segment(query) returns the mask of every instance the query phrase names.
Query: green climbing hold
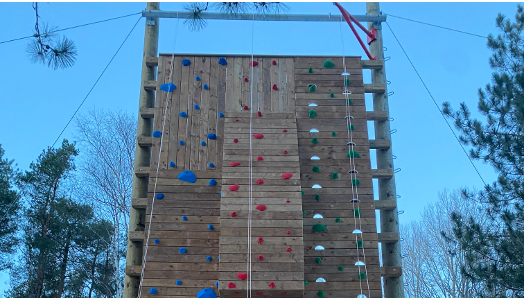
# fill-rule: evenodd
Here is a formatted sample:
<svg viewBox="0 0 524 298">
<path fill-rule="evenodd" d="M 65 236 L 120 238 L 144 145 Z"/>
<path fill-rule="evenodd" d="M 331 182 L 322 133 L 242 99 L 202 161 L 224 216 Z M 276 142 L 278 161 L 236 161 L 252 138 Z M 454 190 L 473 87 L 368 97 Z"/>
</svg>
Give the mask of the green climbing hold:
<svg viewBox="0 0 524 298">
<path fill-rule="evenodd" d="M 304 286 L 308 284 L 308 281 L 306 279 L 304 282 Z"/>
<path fill-rule="evenodd" d="M 331 93 L 330 96 L 332 98 L 336 97 L 335 96 L 334 93 Z"/>
<path fill-rule="evenodd" d="M 360 181 L 356 178 L 353 178 L 352 181 L 352 185 L 358 187 L 360 185 Z"/>
<path fill-rule="evenodd" d="M 362 248 L 363 242 L 362 240 L 357 240 L 357 248 Z"/>
<path fill-rule="evenodd" d="M 309 92 L 315 92 L 316 90 L 316 85 L 310 85 L 309 88 Z"/>
<path fill-rule="evenodd" d="M 355 210 L 354 208 L 354 215 L 355 217 L 359 217 L 360 215 L 360 211 L 357 207 Z"/>
<path fill-rule="evenodd" d="M 349 150 L 347 154 L 347 157 L 353 158 L 357 158 L 360 157 L 360 154 L 357 152 L 353 150 Z"/>
<path fill-rule="evenodd" d="M 325 295 L 324 291 L 320 290 L 321 291 L 317 292 L 317 296 L 322 298 L 326 296 Z"/>
<path fill-rule="evenodd" d="M 315 260 L 316 263 L 320 264 L 322 260 L 320 257 L 317 257 Z"/>
<path fill-rule="evenodd" d="M 352 130 L 354 130 L 354 126 L 355 125 L 352 124 L 348 125 L 348 130 L 354 131 Z"/>
<path fill-rule="evenodd" d="M 347 98 L 347 105 L 351 105 L 352 101 L 350 98 Z"/>
<path fill-rule="evenodd" d="M 338 269 L 339 271 L 343 271 L 344 269 L 344 267 L 343 266 L 339 266 Z"/>
<path fill-rule="evenodd" d="M 361 272 L 358 277 L 360 281 L 361 280 L 362 280 L 366 278 L 366 274 L 363 272 Z"/>
<path fill-rule="evenodd" d="M 332 136 L 335 137 L 336 136 L 336 132 L 332 132 Z"/>
<path fill-rule="evenodd" d="M 319 172 L 320 170 L 318 166 L 314 166 L 312 170 L 314 171 L 312 172 Z"/>
<path fill-rule="evenodd" d="M 316 111 L 312 110 L 309 110 L 309 117 L 311 118 L 313 118 L 317 115 Z"/>
<path fill-rule="evenodd" d="M 301 191 L 301 195 L 303 196 L 304 195 L 304 191 Z"/>
<path fill-rule="evenodd" d="M 345 87 L 346 86 L 349 86 L 350 84 L 350 80 L 346 78 L 344 82 Z"/>
<path fill-rule="evenodd" d="M 311 67 L 309 67 L 308 71 L 309 73 L 313 73 L 313 68 Z"/>
<path fill-rule="evenodd" d="M 315 199 L 318 201 L 320 201 L 321 198 L 319 194 L 315 194 Z"/>
<path fill-rule="evenodd" d="M 304 217 L 306 215 L 306 211 L 304 211 L 302 213 Z"/>
<path fill-rule="evenodd" d="M 337 172 L 333 172 L 331 176 L 333 180 L 334 179 L 338 179 L 338 177 L 339 177 Z"/>
<path fill-rule="evenodd" d="M 313 144 L 317 144 L 318 142 L 318 140 L 315 136 L 313 139 L 312 137 L 312 142 Z"/>
<path fill-rule="evenodd" d="M 318 223 L 314 225 L 313 224 L 312 230 L 316 232 L 320 232 L 325 231 L 327 227 L 325 225 Z"/>
<path fill-rule="evenodd" d="M 336 221 L 338 223 L 342 222 L 341 221 L 341 219 L 340 218 L 336 218 L 335 222 Z"/>
<path fill-rule="evenodd" d="M 327 60 L 323 63 L 323 67 L 328 68 L 332 68 L 336 65 L 332 62 L 333 61 Z"/>
</svg>

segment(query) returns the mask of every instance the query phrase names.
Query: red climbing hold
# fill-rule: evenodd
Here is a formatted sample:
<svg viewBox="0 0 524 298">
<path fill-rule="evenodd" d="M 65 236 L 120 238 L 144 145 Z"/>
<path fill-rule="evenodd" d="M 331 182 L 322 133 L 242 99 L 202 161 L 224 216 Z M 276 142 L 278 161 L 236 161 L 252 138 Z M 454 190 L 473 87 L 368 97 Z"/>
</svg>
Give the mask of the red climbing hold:
<svg viewBox="0 0 524 298">
<path fill-rule="evenodd" d="M 264 181 L 261 179 L 259 179 L 255 182 L 258 182 L 256 183 L 260 185 L 264 184 Z"/>
<path fill-rule="evenodd" d="M 232 191 L 237 191 L 239 189 L 239 185 L 231 185 L 230 187 L 229 185 L 229 190 Z"/>
<path fill-rule="evenodd" d="M 286 203 L 290 203 L 290 200 L 287 200 Z"/>
<path fill-rule="evenodd" d="M 241 280 L 246 280 L 247 278 L 247 273 L 237 273 L 237 277 Z"/>
<path fill-rule="evenodd" d="M 262 156 L 258 156 L 257 159 L 257 161 L 263 161 L 264 160 Z"/>
<path fill-rule="evenodd" d="M 258 258 L 258 260 L 262 261 L 264 257 L 261 255 L 259 255 Z"/>
<path fill-rule="evenodd" d="M 274 84 L 272 88 L 274 90 L 278 90 L 278 88 L 276 84 Z"/>
<path fill-rule="evenodd" d="M 286 295 L 287 293 L 288 292 L 283 292 L 283 295 Z"/>
<path fill-rule="evenodd" d="M 239 122 L 239 120 L 237 119 L 235 119 L 235 122 Z"/>
<path fill-rule="evenodd" d="M 238 292 L 234 292 L 235 295 L 238 295 Z"/>
<path fill-rule="evenodd" d="M 257 112 L 258 116 L 258 117 L 262 117 L 262 115 L 261 111 L 259 111 Z"/>
<path fill-rule="evenodd" d="M 261 244 L 262 244 L 263 240 L 264 241 L 262 237 L 258 237 L 258 243 Z"/>
<path fill-rule="evenodd" d="M 234 283 L 230 282 L 228 284 L 228 288 L 232 289 L 230 288 L 236 288 L 236 285 Z"/>
<path fill-rule="evenodd" d="M 284 154 L 288 154 L 288 151 L 284 150 L 283 153 Z"/>
<path fill-rule="evenodd" d="M 287 133 L 287 129 L 283 129 L 284 134 L 286 131 Z"/>
<path fill-rule="evenodd" d="M 286 180 L 291 178 L 293 175 L 292 173 L 283 173 L 282 176 L 282 178 Z"/>
<path fill-rule="evenodd" d="M 253 67 L 258 66 L 258 62 L 256 61 L 252 61 L 249 63 L 251 67 L 252 65 Z"/>
<path fill-rule="evenodd" d="M 290 234 L 290 231 L 285 232 L 288 234 Z"/>
<path fill-rule="evenodd" d="M 232 167 L 239 166 L 241 163 L 238 161 L 233 161 L 235 162 L 231 162 L 230 165 Z"/>
<path fill-rule="evenodd" d="M 277 64 L 276 60 L 273 60 L 272 63 L 272 65 L 276 65 Z"/>
<path fill-rule="evenodd" d="M 257 295 L 262 295 L 264 293 L 260 292 L 257 292 Z"/>
<path fill-rule="evenodd" d="M 255 134 L 252 135 L 257 139 L 261 139 L 264 138 L 264 135 L 259 133 Z"/>
<path fill-rule="evenodd" d="M 275 286 L 274 282 L 270 282 L 269 285 L 269 286 L 272 290 Z"/>
<path fill-rule="evenodd" d="M 246 104 L 243 108 L 245 110 L 249 110 L 249 108 Z"/>
<path fill-rule="evenodd" d="M 233 141 L 234 143 L 238 143 L 238 139 L 234 139 Z"/>
<path fill-rule="evenodd" d="M 244 82 L 248 82 L 249 81 L 247 77 L 245 77 L 244 80 Z"/>
<path fill-rule="evenodd" d="M 236 217 L 237 215 L 237 213 L 236 212 L 232 212 L 231 215 L 231 217 Z"/>
<path fill-rule="evenodd" d="M 292 250 L 289 246 L 286 251 L 289 252 L 293 251 Z"/>
<path fill-rule="evenodd" d="M 262 211 L 266 210 L 268 208 L 263 204 L 259 204 L 261 205 L 257 205 L 256 208 L 257 210 Z"/>
</svg>

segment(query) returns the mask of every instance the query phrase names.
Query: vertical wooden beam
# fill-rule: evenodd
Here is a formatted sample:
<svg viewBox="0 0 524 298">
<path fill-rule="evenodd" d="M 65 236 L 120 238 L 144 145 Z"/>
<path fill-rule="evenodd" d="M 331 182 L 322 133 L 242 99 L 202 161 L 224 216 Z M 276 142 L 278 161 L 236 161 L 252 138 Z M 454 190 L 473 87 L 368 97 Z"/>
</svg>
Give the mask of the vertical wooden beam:
<svg viewBox="0 0 524 298">
<path fill-rule="evenodd" d="M 137 130 L 137 140 L 142 136 L 151 136 L 152 130 L 153 119 L 140 117 L 140 112 L 150 108 L 154 108 L 155 102 L 155 90 L 147 91 L 144 88 L 144 83 L 151 80 L 155 80 L 156 70 L 155 66 L 150 67 L 145 64 L 148 57 L 157 57 L 158 48 L 159 18 L 146 19 L 143 56 L 141 80 L 139 103 L 139 108 Z M 126 259 L 126 266 L 142 264 L 143 246 L 143 242 L 133 242 L 128 239 Z M 135 152 L 135 159 L 134 166 L 136 170 L 139 167 L 149 167 L 151 158 L 151 148 L 147 147 L 140 147 L 137 142 Z M 140 178 L 133 175 L 132 198 L 147 197 L 148 183 L 148 177 L 142 177 Z M 139 278 L 125 275 L 123 298 L 134 298 L 138 296 Z M 145 221 L 145 211 L 136 209 L 131 206 L 130 213 L 129 227 L 130 231 L 144 230 L 139 224 L 142 219 L 142 225 Z M 159 10 L 159 2 L 147 2 L 147 10 Z"/>
<path fill-rule="evenodd" d="M 400 267 L 402 264 L 400 242 L 381 243 L 383 266 L 396 266 Z M 380 210 L 380 224 L 382 233 L 399 233 L 399 226 L 397 208 L 391 210 Z M 399 277 L 384 277 L 384 298 L 404 298 L 403 283 L 403 279 L 400 275 Z M 372 56 L 376 56 L 378 60 L 384 60 L 382 32 L 382 27 L 380 22 L 368 22 L 368 30 L 376 29 L 376 40 L 370 44 L 370 51 Z M 379 200 L 396 200 L 395 176 L 390 179 L 381 179 L 378 181 L 379 191 Z M 388 149 L 376 149 L 377 161 L 377 168 L 382 169 L 393 169 L 392 145 Z M 390 131 L 390 123 L 388 119 L 385 121 L 374 121 L 375 135 L 375 139 L 380 139 L 391 140 Z M 382 111 L 389 112 L 387 90 L 383 93 L 373 93 L 373 110 L 376 112 Z M 372 78 L 372 84 L 386 84 L 386 79 L 385 66 L 381 69 L 375 69 L 371 70 Z M 379 2 L 366 2 L 366 10 L 368 15 L 380 15 Z"/>
</svg>

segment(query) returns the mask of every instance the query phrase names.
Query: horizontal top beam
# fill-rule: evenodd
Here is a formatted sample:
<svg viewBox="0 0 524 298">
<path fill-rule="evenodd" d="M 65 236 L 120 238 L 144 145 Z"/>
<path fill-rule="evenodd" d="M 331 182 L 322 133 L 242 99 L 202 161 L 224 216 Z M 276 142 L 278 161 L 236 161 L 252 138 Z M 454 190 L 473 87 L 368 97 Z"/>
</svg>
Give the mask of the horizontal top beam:
<svg viewBox="0 0 524 298">
<path fill-rule="evenodd" d="M 329 14 L 325 15 L 297 14 L 232 14 L 208 12 L 203 12 L 200 14 L 202 19 L 212 20 L 210 19 L 219 20 L 253 20 L 253 18 L 258 21 L 285 21 L 308 22 L 338 22 L 345 21 L 341 15 L 333 15 Z M 149 10 L 142 10 L 142 16 L 148 18 L 178 18 L 187 19 L 192 13 L 185 11 L 171 11 Z M 386 22 L 386 15 L 354 15 L 352 16 L 360 22 Z"/>
</svg>

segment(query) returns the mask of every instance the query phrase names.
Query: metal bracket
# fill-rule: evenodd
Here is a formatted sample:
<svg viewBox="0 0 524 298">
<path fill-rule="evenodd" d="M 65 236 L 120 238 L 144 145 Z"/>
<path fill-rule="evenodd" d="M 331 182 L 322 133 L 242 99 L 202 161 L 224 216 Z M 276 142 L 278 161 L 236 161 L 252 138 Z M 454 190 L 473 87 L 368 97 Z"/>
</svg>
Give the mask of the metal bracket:
<svg viewBox="0 0 524 298">
<path fill-rule="evenodd" d="M 150 17 L 146 18 L 146 25 L 154 26 L 155 24 L 155 19 L 153 18 L 148 18 Z"/>
</svg>

